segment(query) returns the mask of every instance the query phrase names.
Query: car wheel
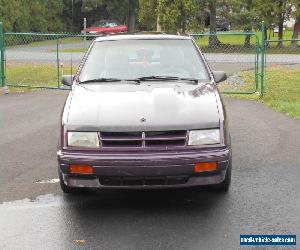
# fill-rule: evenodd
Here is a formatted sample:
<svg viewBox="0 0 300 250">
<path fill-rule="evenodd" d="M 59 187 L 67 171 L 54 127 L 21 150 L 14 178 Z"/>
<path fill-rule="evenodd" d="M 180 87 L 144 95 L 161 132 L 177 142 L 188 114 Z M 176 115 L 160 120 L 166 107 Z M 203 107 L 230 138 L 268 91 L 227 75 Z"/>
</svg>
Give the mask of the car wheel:
<svg viewBox="0 0 300 250">
<path fill-rule="evenodd" d="M 62 173 L 59 169 L 58 171 L 59 177 L 61 190 L 65 193 L 70 194 L 77 194 L 82 192 L 83 190 L 83 188 L 70 187 L 65 184 L 63 178 Z"/>
<path fill-rule="evenodd" d="M 227 192 L 229 189 L 231 182 L 231 174 L 232 168 L 231 159 L 230 162 L 226 172 L 225 178 L 221 183 L 213 185 L 209 185 L 208 188 L 208 189 L 222 192 Z"/>
</svg>

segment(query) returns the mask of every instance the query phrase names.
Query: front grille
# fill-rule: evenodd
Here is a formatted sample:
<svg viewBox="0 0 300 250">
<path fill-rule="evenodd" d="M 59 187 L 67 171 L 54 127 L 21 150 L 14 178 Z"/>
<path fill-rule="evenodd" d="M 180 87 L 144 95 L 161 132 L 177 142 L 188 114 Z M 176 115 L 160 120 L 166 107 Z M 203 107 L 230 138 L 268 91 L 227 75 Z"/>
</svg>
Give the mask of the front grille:
<svg viewBox="0 0 300 250">
<path fill-rule="evenodd" d="M 157 177 L 100 177 L 99 180 L 100 184 L 104 186 L 152 186 L 159 185 L 157 186 L 168 185 L 178 185 L 187 183 L 188 179 L 188 176 L 159 176 Z"/>
<path fill-rule="evenodd" d="M 187 135 L 187 131 L 183 131 L 166 131 L 144 132 L 100 132 L 100 138 L 101 144 L 103 148 L 110 147 L 136 147 L 140 148 L 149 147 L 165 147 L 184 146 L 186 145 Z"/>
</svg>

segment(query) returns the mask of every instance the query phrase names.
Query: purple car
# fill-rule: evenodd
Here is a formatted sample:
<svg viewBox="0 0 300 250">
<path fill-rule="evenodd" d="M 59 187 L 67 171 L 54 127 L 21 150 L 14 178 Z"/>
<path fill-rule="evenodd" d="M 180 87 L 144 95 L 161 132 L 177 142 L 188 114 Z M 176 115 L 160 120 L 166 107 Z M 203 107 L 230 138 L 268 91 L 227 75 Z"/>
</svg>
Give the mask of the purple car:
<svg viewBox="0 0 300 250">
<path fill-rule="evenodd" d="M 226 79 L 226 73 L 219 71 L 211 71 L 201 51 L 191 37 L 160 34 L 137 34 L 133 35 L 115 35 L 97 38 L 91 45 L 82 62 L 75 76 L 63 76 L 62 83 L 72 87 L 62 112 L 60 141 L 57 154 L 58 158 L 60 184 L 63 191 L 67 193 L 73 193 L 85 188 L 136 188 L 140 189 L 205 186 L 222 191 L 227 191 L 230 185 L 231 175 L 231 146 L 225 109 L 216 84 Z"/>
</svg>

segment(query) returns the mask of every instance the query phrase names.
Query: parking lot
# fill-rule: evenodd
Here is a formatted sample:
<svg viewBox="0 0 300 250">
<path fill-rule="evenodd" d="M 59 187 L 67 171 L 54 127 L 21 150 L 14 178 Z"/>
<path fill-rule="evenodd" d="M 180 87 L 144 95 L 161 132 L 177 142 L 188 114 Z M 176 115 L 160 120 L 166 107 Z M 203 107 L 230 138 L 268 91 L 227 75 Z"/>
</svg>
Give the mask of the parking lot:
<svg viewBox="0 0 300 250">
<path fill-rule="evenodd" d="M 239 246 L 239 234 L 300 234 L 300 173 L 299 169 L 300 155 L 300 121 L 290 118 L 256 102 L 225 98 L 229 118 L 233 149 L 233 179 L 230 191 L 225 194 L 199 189 L 152 191 L 94 191 L 76 196 L 63 195 L 57 182 L 56 147 L 59 129 L 59 115 L 66 97 L 67 91 L 39 91 L 33 92 L 0 96 L 0 124 L 1 128 L 0 145 L 1 172 L 0 179 L 0 248 L 31 249 L 41 246 L 45 249 L 72 249 L 76 248 L 91 249 L 229 249 L 247 248 Z"/>
</svg>

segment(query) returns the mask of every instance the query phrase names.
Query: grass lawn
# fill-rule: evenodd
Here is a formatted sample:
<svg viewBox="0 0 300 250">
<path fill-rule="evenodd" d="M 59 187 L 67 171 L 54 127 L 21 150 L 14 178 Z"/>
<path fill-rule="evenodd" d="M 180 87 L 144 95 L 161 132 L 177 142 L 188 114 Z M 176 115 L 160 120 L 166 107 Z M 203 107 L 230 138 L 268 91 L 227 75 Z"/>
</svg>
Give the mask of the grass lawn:
<svg viewBox="0 0 300 250">
<path fill-rule="evenodd" d="M 58 85 L 57 74 L 58 76 L 58 70 L 55 63 L 51 64 L 50 63 L 44 64 L 30 63 L 16 63 L 12 64 L 7 64 L 7 84 L 11 84 L 36 86 L 57 87 Z M 71 72 L 70 65 L 64 65 L 64 67 L 59 69 L 59 73 L 60 77 L 65 74 L 70 74 Z M 24 91 L 35 90 L 28 88 L 20 87 L 22 88 L 11 88 L 12 92 L 19 91 Z M 77 71 L 77 67 L 73 66 L 73 74 Z M 61 87 L 61 85 L 63 84 L 59 83 Z"/>
<path fill-rule="evenodd" d="M 205 35 L 194 36 L 197 43 L 204 52 L 209 53 L 243 53 L 247 54 L 251 53 L 255 53 L 256 39 L 260 47 L 261 46 L 262 36 L 262 32 L 257 32 L 257 37 L 251 34 L 250 41 L 250 48 L 244 47 L 246 35 L 238 35 L 227 33 L 225 33 L 217 36 L 217 37 L 221 44 L 221 46 L 211 47 L 209 45 L 209 36 Z M 267 53 L 272 54 L 300 54 L 300 47 L 297 48 L 291 48 L 291 42 L 289 41 L 283 42 L 282 48 L 277 48 L 278 41 L 276 41 L 278 38 L 276 33 L 274 37 L 271 34 L 270 39 L 273 41 L 268 43 Z M 291 39 L 292 35 L 292 31 L 284 31 L 283 39 Z M 300 46 L 300 39 L 298 45 Z"/>
<path fill-rule="evenodd" d="M 64 49 L 60 49 L 59 52 L 64 53 L 85 53 L 87 50 L 87 48 L 66 48 Z M 51 52 L 56 52 L 56 50 L 51 50 Z"/>
<path fill-rule="evenodd" d="M 7 48 L 32 47 L 36 47 L 52 45 L 56 45 L 57 43 L 57 39 L 54 37 L 52 36 L 46 37 L 44 38 L 48 40 L 41 41 L 37 41 L 28 43 L 24 42 L 25 41 L 28 39 L 35 38 L 39 38 L 32 35 L 32 37 L 26 36 L 11 35 L 7 35 L 5 39 L 6 40 L 6 44 L 8 44 Z M 83 38 L 81 37 L 65 37 L 67 38 L 63 38 L 59 39 L 59 43 L 62 44 L 83 42 Z M 15 45 L 9 46 L 9 44 L 16 44 L 14 43 L 20 44 L 22 45 Z"/>
<path fill-rule="evenodd" d="M 221 35 L 218 35 L 218 39 L 219 39 L 221 43 L 235 45 L 243 45 L 245 40 L 246 35 L 234 35 L 230 34 L 231 32 L 225 33 L 227 32 L 222 32 L 225 34 Z M 195 39 L 197 39 L 198 43 L 203 46 L 208 46 L 209 38 L 209 36 L 205 35 L 201 35 L 199 36 L 195 36 Z M 292 31 L 286 30 L 288 31 L 284 31 L 283 38 L 283 40 L 287 39 L 291 39 L 292 35 Z M 258 34 L 257 35 L 259 44 L 261 44 L 262 38 L 262 32 L 258 31 L 254 33 Z M 270 40 L 277 40 L 278 38 L 277 33 L 276 35 L 275 33 L 273 38 L 273 33 L 271 33 Z M 255 45 L 256 39 L 256 38 L 253 34 L 251 37 L 251 44 Z M 269 38 L 269 32 L 267 38 L 268 40 Z M 238 32 L 242 33 L 242 30 Z M 234 32 L 236 31 L 231 31 Z"/>
<path fill-rule="evenodd" d="M 266 77 L 265 96 L 262 98 L 256 94 L 246 95 L 229 95 L 235 97 L 254 100 L 261 102 L 269 106 L 275 110 L 286 114 L 290 116 L 295 118 L 300 119 L 300 67 L 292 65 L 293 66 L 274 66 L 266 68 Z M 253 85 L 253 73 L 245 71 L 241 73 L 246 82 L 245 86 L 242 87 L 242 89 L 250 89 Z"/>
</svg>

